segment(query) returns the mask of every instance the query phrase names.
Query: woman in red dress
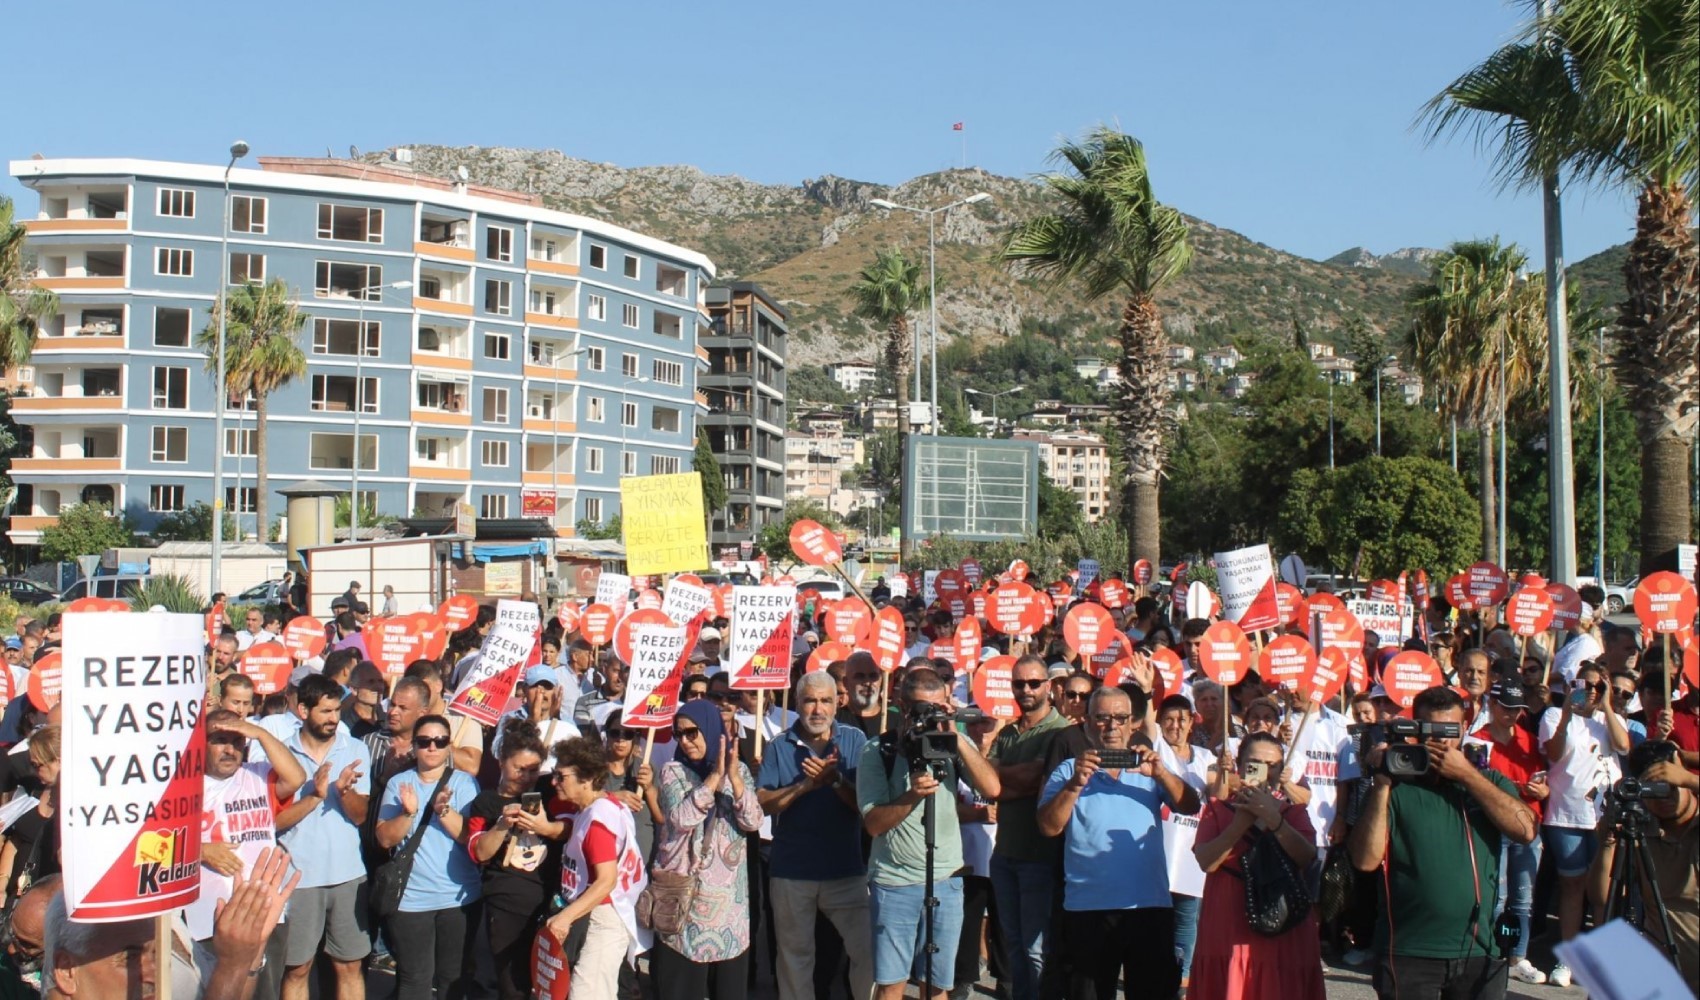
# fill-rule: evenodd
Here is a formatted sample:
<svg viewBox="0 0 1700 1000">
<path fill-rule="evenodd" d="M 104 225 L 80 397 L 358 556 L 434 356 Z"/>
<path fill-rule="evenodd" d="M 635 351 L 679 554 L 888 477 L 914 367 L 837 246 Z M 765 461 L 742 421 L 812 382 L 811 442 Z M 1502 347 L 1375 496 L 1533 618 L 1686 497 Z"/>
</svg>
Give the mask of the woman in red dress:
<svg viewBox="0 0 1700 1000">
<path fill-rule="evenodd" d="M 1238 774 L 1225 773 L 1219 796 L 1210 798 L 1199 820 L 1193 853 L 1206 874 L 1188 996 L 1193 1000 L 1324 1000 L 1325 984 L 1321 970 L 1317 922 L 1313 911 L 1301 924 L 1274 938 L 1252 931 L 1246 915 L 1246 886 L 1240 874 L 1241 858 L 1254 836 L 1273 836 L 1302 871 L 1315 858 L 1314 833 L 1305 808 L 1273 796 L 1260 781 L 1244 780 L 1248 771 L 1260 771 L 1277 781 L 1283 766 L 1282 744 L 1268 733 L 1250 733 L 1239 743 Z"/>
</svg>

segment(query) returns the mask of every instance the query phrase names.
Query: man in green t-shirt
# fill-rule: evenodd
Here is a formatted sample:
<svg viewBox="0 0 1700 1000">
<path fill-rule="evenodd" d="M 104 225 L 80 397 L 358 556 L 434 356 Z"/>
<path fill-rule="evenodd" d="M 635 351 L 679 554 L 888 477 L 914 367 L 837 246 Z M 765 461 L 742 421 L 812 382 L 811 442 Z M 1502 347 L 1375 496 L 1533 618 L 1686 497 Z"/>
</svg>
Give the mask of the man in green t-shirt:
<svg viewBox="0 0 1700 1000">
<path fill-rule="evenodd" d="M 1460 739 L 1430 739 L 1425 742 L 1430 764 L 1424 777 L 1397 782 L 1380 771 L 1386 743 L 1366 752 L 1365 767 L 1374 773 L 1373 786 L 1349 845 L 1352 862 L 1362 872 L 1384 871 L 1385 905 L 1378 907 L 1376 989 L 1382 1000 L 1403 996 L 1458 996 L 1481 1000 L 1498 1000 L 1506 993 L 1508 964 L 1493 952 L 1493 931 L 1497 916 L 1498 863 L 1503 835 L 1526 845 L 1538 833 L 1534 816 L 1505 777 L 1494 770 L 1478 770 L 1460 750 Z M 1434 687 L 1417 696 L 1411 709 L 1418 722 L 1466 724 L 1465 706 L 1453 688 Z"/>
</svg>

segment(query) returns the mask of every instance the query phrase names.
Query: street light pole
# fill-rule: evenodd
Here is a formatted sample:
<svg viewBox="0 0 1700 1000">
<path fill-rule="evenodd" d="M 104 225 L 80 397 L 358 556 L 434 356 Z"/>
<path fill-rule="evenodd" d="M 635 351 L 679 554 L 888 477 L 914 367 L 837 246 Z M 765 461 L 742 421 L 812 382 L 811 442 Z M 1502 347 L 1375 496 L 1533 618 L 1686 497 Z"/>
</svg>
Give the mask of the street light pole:
<svg viewBox="0 0 1700 1000">
<path fill-rule="evenodd" d="M 1329 372 L 1329 392 L 1328 396 L 1329 414 L 1329 468 L 1332 472 L 1335 468 L 1335 439 L 1334 416 L 1334 392 L 1337 379 L 1336 373 Z"/>
<path fill-rule="evenodd" d="M 965 393 L 991 398 L 992 408 L 992 432 L 991 436 L 995 437 L 1000 425 L 997 415 L 997 402 L 999 397 L 1016 393 L 1024 390 L 1026 385 L 1019 385 L 996 392 L 991 392 L 970 388 L 963 388 Z"/>
<path fill-rule="evenodd" d="M 1378 360 L 1376 368 L 1375 402 L 1376 416 L 1376 454 L 1379 458 L 1382 454 L 1382 387 L 1384 360 Z"/>
<path fill-rule="evenodd" d="M 361 439 L 361 418 L 365 403 L 363 372 L 363 361 L 367 348 L 367 333 L 364 321 L 364 310 L 369 293 L 377 291 L 380 303 L 386 289 L 404 289 L 412 287 L 412 282 L 404 280 L 384 285 L 364 285 L 360 290 L 357 321 L 356 381 L 354 397 L 353 451 L 350 497 L 351 501 L 349 542 L 358 541 L 359 501 L 359 479 L 362 454 Z"/>
<path fill-rule="evenodd" d="M 1605 456 L 1606 440 L 1603 395 L 1604 379 L 1596 379 L 1596 410 L 1599 423 L 1598 431 L 1597 512 L 1595 572 L 1596 581 L 1602 588 L 1605 584 L 1604 565 L 1606 480 L 1605 475 Z M 1598 357 L 1596 364 L 1604 365 L 1604 326 L 1597 332 Z"/>
<path fill-rule="evenodd" d="M 223 546 L 222 532 L 224 509 L 224 414 L 228 394 L 226 364 L 227 296 L 229 264 L 229 236 L 231 221 L 230 175 L 236 161 L 248 154 L 249 146 L 244 140 L 236 140 L 229 148 L 230 158 L 224 173 L 221 239 L 221 267 L 216 277 L 218 284 L 218 321 L 216 339 L 215 385 L 215 433 L 212 534 L 210 556 L 209 593 L 214 594 L 221 592 L 221 573 Z"/>
<path fill-rule="evenodd" d="M 1506 420 L 1507 368 L 1506 343 L 1504 329 L 1501 324 L 1499 339 L 1499 470 L 1498 535 L 1498 564 L 1503 570 L 1506 566 L 1508 514 L 1506 509 L 1508 500 Z"/>
</svg>

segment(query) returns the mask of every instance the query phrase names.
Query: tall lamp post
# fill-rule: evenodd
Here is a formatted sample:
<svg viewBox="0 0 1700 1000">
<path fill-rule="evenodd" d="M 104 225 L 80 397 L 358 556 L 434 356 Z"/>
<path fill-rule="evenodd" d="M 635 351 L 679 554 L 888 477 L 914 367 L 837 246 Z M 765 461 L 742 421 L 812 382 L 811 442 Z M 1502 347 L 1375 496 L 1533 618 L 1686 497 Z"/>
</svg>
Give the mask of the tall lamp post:
<svg viewBox="0 0 1700 1000">
<path fill-rule="evenodd" d="M 927 209 L 903 205 L 884 199 L 870 199 L 869 204 L 882 209 L 907 211 L 928 218 L 928 242 L 930 354 L 930 423 L 932 437 L 939 434 L 937 362 L 936 261 L 935 224 L 937 216 L 954 208 L 990 200 L 992 196 L 985 192 L 977 192 L 966 197 L 935 208 Z M 917 396 L 919 393 L 919 357 L 917 352 Z M 901 421 L 906 415 L 899 415 Z"/>
<path fill-rule="evenodd" d="M 1329 469 L 1333 470 L 1335 466 L 1335 435 L 1334 412 L 1334 397 L 1335 387 L 1338 381 L 1338 371 L 1329 371 L 1328 375 L 1329 389 L 1328 401 L 1329 411 L 1328 417 L 1329 437 Z"/>
<path fill-rule="evenodd" d="M 1596 411 L 1599 424 L 1597 445 L 1598 453 L 1596 545 L 1595 572 L 1596 582 L 1603 588 L 1605 584 L 1604 561 L 1605 535 L 1605 511 L 1606 491 L 1605 468 L 1606 441 L 1603 393 L 1604 379 L 1596 379 Z M 1604 326 L 1597 333 L 1598 364 L 1604 364 Z"/>
<path fill-rule="evenodd" d="M 1389 355 L 1378 360 L 1376 367 L 1375 406 L 1376 410 L 1376 454 L 1379 458 L 1382 454 L 1382 384 L 1385 365 L 1398 361 L 1397 356 Z"/>
<path fill-rule="evenodd" d="M 360 289 L 357 325 L 356 378 L 353 432 L 354 436 L 350 499 L 351 503 L 349 541 L 358 541 L 359 499 L 359 479 L 362 456 L 361 433 L 361 417 L 365 406 L 363 374 L 363 361 L 367 348 L 367 333 L 364 321 L 365 304 L 372 293 L 376 291 L 380 304 L 386 289 L 407 289 L 413 287 L 412 281 L 403 280 L 391 283 L 365 286 Z"/>
<path fill-rule="evenodd" d="M 229 268 L 229 236 L 231 221 L 230 175 L 235 163 L 249 152 L 249 146 L 244 140 L 236 140 L 229 148 L 230 158 L 224 173 L 221 239 L 221 264 L 218 276 L 218 321 L 216 339 L 215 386 L 215 454 L 209 588 L 213 595 L 221 591 L 222 526 L 225 507 L 223 467 L 224 447 L 224 414 L 228 392 L 226 381 L 226 359 L 227 295 Z"/>
<path fill-rule="evenodd" d="M 1018 385 L 1011 388 L 996 392 L 987 392 L 971 388 L 963 388 L 965 393 L 991 398 L 992 412 L 992 436 L 995 436 L 999 428 L 999 424 L 997 416 L 997 401 L 999 397 L 1019 392 L 1025 389 L 1025 385 Z"/>
</svg>

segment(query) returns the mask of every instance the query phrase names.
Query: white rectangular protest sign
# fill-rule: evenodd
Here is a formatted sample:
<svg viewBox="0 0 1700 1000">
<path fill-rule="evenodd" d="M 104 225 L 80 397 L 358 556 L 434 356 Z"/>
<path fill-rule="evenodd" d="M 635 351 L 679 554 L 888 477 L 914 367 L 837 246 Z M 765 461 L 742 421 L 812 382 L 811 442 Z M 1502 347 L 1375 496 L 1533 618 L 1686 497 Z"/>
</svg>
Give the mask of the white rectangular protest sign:
<svg viewBox="0 0 1700 1000">
<path fill-rule="evenodd" d="M 1237 623 L 1246 633 L 1279 627 L 1280 621 L 1275 588 L 1274 565 L 1268 545 L 1264 544 L 1216 554 L 1215 561 L 1223 619 Z"/>
<path fill-rule="evenodd" d="M 678 706 L 681 678 L 679 668 L 694 645 L 696 629 L 659 625 L 637 625 L 632 630 L 633 656 L 622 707 L 622 724 L 629 728 L 665 728 L 671 725 Z"/>
<path fill-rule="evenodd" d="M 713 602 L 713 592 L 706 587 L 685 582 L 675 578 L 667 583 L 664 593 L 662 611 L 674 623 L 682 626 L 694 621 L 701 613 L 710 608 Z"/>
<path fill-rule="evenodd" d="M 1076 584 L 1078 589 L 1083 591 L 1097 579 L 1100 573 L 1100 563 L 1097 559 L 1083 558 L 1077 562 L 1077 577 Z"/>
<path fill-rule="evenodd" d="M 750 690 L 758 689 L 783 690 L 788 684 L 796 594 L 796 588 L 787 586 L 733 586 L 731 617 L 732 633 L 726 660 L 730 686 L 735 689 Z"/>
<path fill-rule="evenodd" d="M 631 587 L 631 578 L 626 575 L 602 571 L 597 580 L 594 602 L 608 607 L 613 610 L 616 622 L 626 614 L 628 597 Z"/>
<path fill-rule="evenodd" d="M 923 575 L 922 594 L 925 605 L 930 608 L 937 599 L 936 581 L 940 571 L 934 570 L 924 570 Z"/>
<path fill-rule="evenodd" d="M 535 602 L 510 599 L 501 599 L 497 602 L 495 622 L 499 625 L 510 625 L 533 634 L 537 633 L 541 627 L 541 614 L 538 606 Z"/>
<path fill-rule="evenodd" d="M 206 692 L 204 618 L 194 613 L 68 613 L 63 617 L 62 740 L 59 816 L 65 897 L 71 919 L 86 922 L 118 921 L 167 913 L 196 899 L 200 888 L 200 846 L 205 744 L 198 722 Z"/>
<path fill-rule="evenodd" d="M 1392 601 L 1351 600 L 1346 602 L 1346 608 L 1354 614 L 1365 631 L 1375 631 L 1383 646 L 1397 645 L 1412 637 L 1412 620 L 1409 612 L 1403 613 L 1400 604 Z"/>
<path fill-rule="evenodd" d="M 450 712 L 466 716 L 485 725 L 494 725 L 508 704 L 522 668 L 535 647 L 538 638 L 524 625 L 510 621 L 494 624 L 485 638 L 477 658 L 469 667 L 448 708 Z"/>
</svg>

